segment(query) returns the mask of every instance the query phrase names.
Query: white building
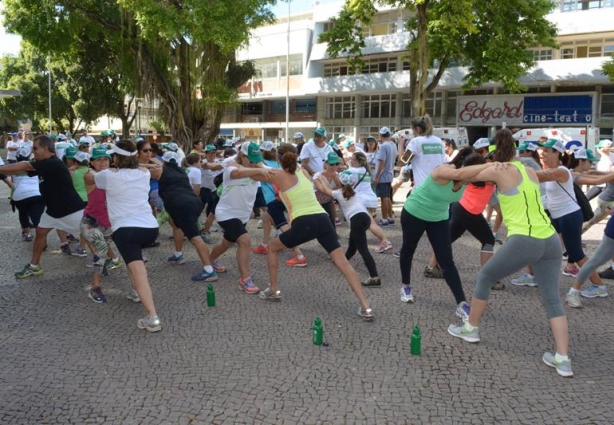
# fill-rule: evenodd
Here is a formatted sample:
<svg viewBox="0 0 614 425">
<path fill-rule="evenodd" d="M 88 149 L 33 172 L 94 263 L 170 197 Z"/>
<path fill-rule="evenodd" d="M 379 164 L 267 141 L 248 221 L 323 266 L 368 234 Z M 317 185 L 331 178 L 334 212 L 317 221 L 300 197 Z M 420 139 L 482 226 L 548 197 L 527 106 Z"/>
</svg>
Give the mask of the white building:
<svg viewBox="0 0 614 425">
<path fill-rule="evenodd" d="M 409 127 L 409 65 L 404 59 L 404 50 L 409 38 L 403 28 L 408 11 L 382 8 L 374 17 L 372 26 L 365 28 L 367 48 L 363 49 L 365 65 L 360 73 L 352 74 L 344 58 L 331 59 L 326 53 L 326 45 L 318 42 L 318 36 L 328 28 L 330 17 L 337 15 L 343 3 L 332 5 L 318 5 L 311 12 L 291 16 L 289 27 L 287 18 L 281 18 L 274 24 L 257 29 L 246 48 L 239 53 L 239 60 L 254 60 L 261 74 L 239 89 L 239 107 L 226 115 L 222 125 L 221 134 L 240 136 L 253 140 L 280 140 L 285 137 L 286 121 L 286 93 L 290 95 L 289 134 L 300 130 L 309 138 L 316 126 L 325 126 L 332 135 L 342 133 L 357 139 L 376 132 L 382 126 L 399 129 Z M 602 137 L 611 137 L 614 124 L 614 85 L 600 71 L 602 65 L 614 51 L 614 0 L 559 0 L 559 4 L 547 18 L 558 27 L 558 49 L 534 48 L 537 66 L 520 81 L 528 87 L 528 92 L 520 95 L 505 94 L 497 82 L 467 91 L 462 91 L 462 79 L 466 72 L 464 67 L 451 67 L 445 74 L 436 90 L 427 102 L 427 110 L 436 126 L 466 126 L 471 139 L 489 134 L 504 121 L 508 127 L 528 128 L 533 127 L 597 127 Z M 290 78 L 286 79 L 286 63 L 289 58 Z"/>
</svg>

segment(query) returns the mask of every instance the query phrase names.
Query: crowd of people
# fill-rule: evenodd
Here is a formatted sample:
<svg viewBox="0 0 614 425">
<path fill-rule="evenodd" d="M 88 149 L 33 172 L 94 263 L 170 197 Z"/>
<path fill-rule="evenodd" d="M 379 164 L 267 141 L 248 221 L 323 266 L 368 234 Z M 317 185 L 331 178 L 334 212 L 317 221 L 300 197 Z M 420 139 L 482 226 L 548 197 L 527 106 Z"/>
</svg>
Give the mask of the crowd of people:
<svg viewBox="0 0 614 425">
<path fill-rule="evenodd" d="M 429 116 L 413 119 L 411 140 L 395 140 L 390 129 L 382 126 L 377 137 L 369 136 L 361 143 L 340 135 L 329 142 L 325 128 L 317 128 L 308 142 L 302 133 L 295 133 L 293 143 L 253 142 L 229 138 L 221 149 L 196 139 L 187 155 L 176 142 L 157 144 L 143 139 L 123 140 L 107 131 L 97 141 L 85 132 L 77 142 L 69 132 L 55 136 L 39 135 L 30 140 L 28 132 L 14 133 L 7 145 L 7 164 L 0 166 L 0 178 L 11 187 L 11 202 L 18 213 L 23 242 L 33 242 L 32 258 L 15 276 L 19 279 L 42 275 L 41 259 L 50 231 L 57 230 L 63 254 L 86 257 L 91 252 L 92 281 L 89 296 L 96 304 L 108 301 L 101 287 L 102 278 L 125 263 L 131 285 L 126 297 L 144 306 L 147 315 L 136 322 L 138 327 L 154 333 L 162 329 L 149 282 L 143 248 L 158 246 L 158 228 L 168 222 L 173 231 L 174 251 L 167 261 L 172 265 L 184 265 L 183 247 L 186 240 L 194 247 L 203 266 L 192 277 L 192 281 L 211 282 L 228 270 L 221 258 L 227 250 L 235 248 L 239 290 L 269 301 L 281 301 L 279 278 L 279 253 L 286 249 L 294 251 L 287 267 L 308 266 L 300 245 L 316 239 L 349 284 L 359 303 L 358 315 L 367 322 L 375 317 L 364 288 L 380 288 L 384 283 L 367 240 L 368 231 L 379 240 L 374 252 L 382 254 L 394 248 L 383 229 L 400 224 L 403 245 L 393 255 L 399 258 L 401 302 L 414 303 L 414 291 L 421 289 L 412 282 L 411 267 L 418 243 L 425 232 L 434 252 L 423 274 L 428 278 L 444 278 L 454 298 L 454 312 L 463 323 L 449 326 L 448 333 L 469 342 L 480 342 L 479 326 L 491 291 L 505 288 L 500 280 L 525 267 L 525 272 L 511 284 L 538 288 L 555 343 L 555 351 L 545 353 L 542 360 L 563 376 L 573 376 L 568 355 L 568 325 L 559 291 L 560 273 L 576 278 L 564 299 L 572 308 L 582 307 L 581 298 L 608 297 L 608 290 L 601 279 L 614 277 L 614 265 L 598 274 L 596 268 L 614 256 L 614 223 L 609 218 L 601 245 L 590 260 L 583 251 L 582 232 L 609 215 L 614 207 L 614 176 L 609 139 L 597 144 L 600 159 L 589 148 L 566 152 L 563 141 L 543 138 L 533 143 L 516 144 L 509 129 L 498 130 L 493 139 L 479 138 L 471 146 L 457 147 L 454 140 L 436 138 Z M 468 301 L 454 260 L 452 244 L 467 230 L 480 244 L 480 268 L 472 298 Z M 268 284 L 256 283 L 251 270 L 250 255 L 267 255 Z M 412 186 L 397 220 L 392 206 L 394 193 L 407 181 Z M 599 196 L 592 219 L 585 218 L 581 185 L 593 186 L 588 197 Z M 260 218 L 261 242 L 255 244 L 246 224 L 255 213 Z M 359 252 L 369 276 L 361 280 L 349 260 Z M 349 240 L 344 253 L 336 227 L 345 220 L 349 227 Z M 216 222 L 223 234 L 214 247 L 211 231 Z M 498 231 L 503 221 L 508 232 L 505 242 Z M 494 226 L 486 217 L 496 211 Z M 568 259 L 561 272 L 561 257 Z M 71 250 L 70 241 L 80 244 Z M 496 242 L 503 243 L 495 254 Z"/>
</svg>

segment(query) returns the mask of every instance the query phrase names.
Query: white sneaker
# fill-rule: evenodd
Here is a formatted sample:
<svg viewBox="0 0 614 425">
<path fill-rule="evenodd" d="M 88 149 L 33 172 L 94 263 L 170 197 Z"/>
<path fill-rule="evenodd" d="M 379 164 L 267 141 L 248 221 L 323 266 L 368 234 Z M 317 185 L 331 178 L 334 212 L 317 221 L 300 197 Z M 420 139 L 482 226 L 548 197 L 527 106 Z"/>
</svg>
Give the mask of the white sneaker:
<svg viewBox="0 0 614 425">
<path fill-rule="evenodd" d="M 404 285 L 401 289 L 400 293 L 401 295 L 401 301 L 407 303 L 412 303 L 414 302 L 414 298 L 413 293 L 411 286 L 406 286 Z"/>
<path fill-rule="evenodd" d="M 568 305 L 573 308 L 581 308 L 582 306 L 581 300 L 580 297 L 580 292 L 568 292 L 566 295 L 565 300 Z"/>
<path fill-rule="evenodd" d="M 522 275 L 517 278 L 511 280 L 511 283 L 516 286 L 524 286 L 535 287 L 538 285 L 537 284 L 534 280 L 534 276 L 524 272 Z"/>
</svg>

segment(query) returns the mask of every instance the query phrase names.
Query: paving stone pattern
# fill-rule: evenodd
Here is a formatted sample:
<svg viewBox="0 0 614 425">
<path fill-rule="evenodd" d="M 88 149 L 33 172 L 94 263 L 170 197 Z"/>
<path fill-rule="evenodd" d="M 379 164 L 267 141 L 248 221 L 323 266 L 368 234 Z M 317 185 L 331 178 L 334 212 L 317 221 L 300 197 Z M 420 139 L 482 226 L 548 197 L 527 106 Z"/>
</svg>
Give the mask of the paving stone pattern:
<svg viewBox="0 0 614 425">
<path fill-rule="evenodd" d="M 301 269 L 280 268 L 282 303 L 270 303 L 240 292 L 233 250 L 222 257 L 230 270 L 215 283 L 217 307 L 207 308 L 204 284 L 189 281 L 200 267 L 194 248 L 185 247 L 186 265 L 167 266 L 166 259 L 173 251 L 168 224 L 160 230 L 161 247 L 145 250 L 150 260 L 147 266 L 164 331 L 153 335 L 136 328 L 136 320 L 144 315 L 143 308 L 125 298 L 128 282 L 125 266 L 102 281 L 108 303 L 95 305 L 87 296 L 91 273 L 84 258 L 62 256 L 57 237 L 52 234 L 42 262 L 43 276 L 19 281 L 12 276 L 30 259 L 31 243 L 21 242 L 17 216 L 9 210 L 6 187 L 0 184 L 0 233 L 3 243 L 0 272 L 0 424 L 62 423 L 91 424 L 470 424 L 604 424 L 613 422 L 614 357 L 613 298 L 584 300 L 584 309 L 569 311 L 574 378 L 563 379 L 541 362 L 542 353 L 554 346 L 536 288 L 514 288 L 507 278 L 505 291 L 494 293 L 481 327 L 482 342 L 472 345 L 448 336 L 446 326 L 456 321 L 454 300 L 444 281 L 421 277 L 430 249 L 424 237 L 415 255 L 412 279 L 415 286 L 416 304 L 405 304 L 399 301 L 400 274 L 397 260 L 390 253 L 374 254 L 384 286 L 366 290 L 377 317 L 373 323 L 363 323 L 358 316 L 358 303 L 342 277 L 319 246 L 311 242 L 304 247 L 309 266 Z M 454 245 L 454 254 L 469 298 L 478 270 L 479 244 L 466 235 Z M 252 255 L 253 280 L 263 286 L 267 283 L 266 256 Z M 409 346 L 412 327 L 417 324 L 422 328 L 422 357 L 411 356 Z M 312 345 L 311 326 L 316 315 L 323 319 L 325 347 Z M 587 233 L 588 252 L 595 250 L 604 229 L 601 223 Z M 399 224 L 385 231 L 398 249 L 402 237 Z M 360 256 L 351 260 L 362 278 L 368 277 Z M 253 219 L 249 225 L 256 245 L 262 236 Z M 561 277 L 561 295 L 570 286 L 571 278 Z M 339 227 L 342 242 L 347 245 L 348 228 Z M 398 218 L 401 203 L 395 204 Z"/>
</svg>

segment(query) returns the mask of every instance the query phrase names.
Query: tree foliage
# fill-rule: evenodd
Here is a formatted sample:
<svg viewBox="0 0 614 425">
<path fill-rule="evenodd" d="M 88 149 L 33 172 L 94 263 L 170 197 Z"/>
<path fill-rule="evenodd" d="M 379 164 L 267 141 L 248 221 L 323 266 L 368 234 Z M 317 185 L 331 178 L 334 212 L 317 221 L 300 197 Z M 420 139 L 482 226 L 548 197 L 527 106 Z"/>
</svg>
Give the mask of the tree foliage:
<svg viewBox="0 0 614 425">
<path fill-rule="evenodd" d="M 611 58 L 611 59 L 606 62 L 602 65 L 602 73 L 609 78 L 610 81 L 614 82 L 614 57 Z"/>
<path fill-rule="evenodd" d="M 348 56 L 348 62 L 357 68 L 362 65 L 361 55 L 365 40 L 361 27 L 370 25 L 378 6 L 401 8 L 412 12 L 406 28 L 410 35 L 406 53 L 410 64 L 410 91 L 413 115 L 424 114 L 424 101 L 438 85 L 445 71 L 453 64 L 465 64 L 468 68 L 464 79 L 465 87 L 476 87 L 489 82 L 499 82 L 511 93 L 524 89 L 517 79 L 535 65 L 533 56 L 526 50 L 534 46 L 555 47 L 556 28 L 544 17 L 555 7 L 552 0 L 347 0 L 339 16 L 330 19 L 334 27 L 320 36 L 320 42 L 328 42 L 327 52 L 332 57 Z"/>
</svg>

